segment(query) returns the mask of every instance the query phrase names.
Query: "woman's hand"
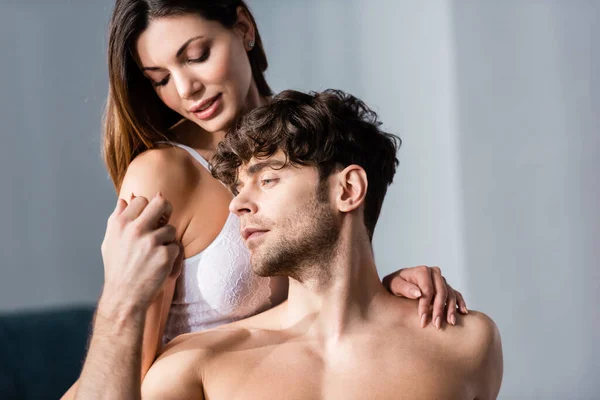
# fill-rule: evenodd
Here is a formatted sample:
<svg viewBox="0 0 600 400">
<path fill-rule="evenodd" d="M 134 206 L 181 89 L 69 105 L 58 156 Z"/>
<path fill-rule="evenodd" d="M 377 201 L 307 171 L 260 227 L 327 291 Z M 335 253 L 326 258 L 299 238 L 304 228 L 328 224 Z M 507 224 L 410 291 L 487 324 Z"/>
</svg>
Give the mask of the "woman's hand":
<svg viewBox="0 0 600 400">
<path fill-rule="evenodd" d="M 393 295 L 419 300 L 418 310 L 422 327 L 426 326 L 428 320 L 428 316 L 432 315 L 432 321 L 438 330 L 441 326 L 443 318 L 450 324 L 455 325 L 457 306 L 459 311 L 464 314 L 468 313 L 465 301 L 461 293 L 453 289 L 442 275 L 439 267 L 430 267 L 422 265 L 414 267 L 402 269 L 383 278 L 383 284 Z"/>
</svg>

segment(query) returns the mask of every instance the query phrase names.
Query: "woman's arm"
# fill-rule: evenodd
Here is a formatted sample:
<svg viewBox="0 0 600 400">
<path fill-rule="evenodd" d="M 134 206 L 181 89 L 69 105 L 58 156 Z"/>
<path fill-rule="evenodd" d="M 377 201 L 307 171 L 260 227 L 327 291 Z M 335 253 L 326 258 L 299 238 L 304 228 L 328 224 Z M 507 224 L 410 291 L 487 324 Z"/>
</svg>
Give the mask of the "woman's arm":
<svg viewBox="0 0 600 400">
<path fill-rule="evenodd" d="M 165 283 L 163 288 L 149 308 L 146 314 L 146 320 L 144 330 L 142 349 L 141 376 L 142 381 L 153 362 L 162 349 L 162 337 L 165 329 L 166 323 L 174 292 L 176 280 L 174 277 L 169 277 Z"/>
</svg>

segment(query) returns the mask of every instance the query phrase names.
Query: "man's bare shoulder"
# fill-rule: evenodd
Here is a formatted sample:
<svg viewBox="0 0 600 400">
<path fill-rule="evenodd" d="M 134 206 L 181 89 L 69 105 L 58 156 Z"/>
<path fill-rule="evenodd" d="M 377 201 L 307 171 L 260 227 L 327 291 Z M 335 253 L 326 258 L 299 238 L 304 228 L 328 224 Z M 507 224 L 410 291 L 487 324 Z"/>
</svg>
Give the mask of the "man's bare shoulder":
<svg viewBox="0 0 600 400">
<path fill-rule="evenodd" d="M 467 355 L 473 358 L 474 362 L 484 356 L 486 352 L 492 350 L 500 345 L 500 336 L 499 331 L 495 323 L 489 316 L 482 312 L 470 310 L 468 315 L 461 315 L 457 320 L 457 326 L 454 327 L 450 326 L 447 328 L 454 342 L 462 342 L 459 348 Z"/>
<path fill-rule="evenodd" d="M 203 399 L 203 377 L 207 367 L 220 354 L 236 348 L 247 340 L 250 332 L 241 327 L 230 326 L 217 328 L 197 333 L 191 333 L 178 336 L 166 345 L 147 373 L 142 384 L 142 399 L 175 399 L 188 398 Z"/>
<path fill-rule="evenodd" d="M 412 300 L 389 295 L 383 317 L 387 326 L 403 326 L 409 329 L 413 334 L 421 336 L 435 342 L 447 349 L 455 349 L 456 357 L 463 357 L 475 363 L 483 357 L 489 351 L 500 349 L 500 336 L 497 326 L 491 318 L 482 312 L 474 311 L 469 311 L 468 315 L 457 315 L 457 322 L 455 326 L 444 322 L 440 330 L 436 329 L 430 320 L 425 328 L 420 327 L 421 322 L 418 313 L 418 303 Z M 403 335 L 400 331 L 398 334 Z"/>
<path fill-rule="evenodd" d="M 492 319 L 484 313 L 470 310 L 468 315 L 461 316 L 457 321 L 457 326 L 448 328 L 448 333 L 446 337 L 449 341 L 448 346 L 454 349 L 454 355 L 464 370 L 465 375 L 471 377 L 477 393 L 477 398 L 492 399 L 497 397 L 501 384 L 503 372 L 503 361 L 501 340 L 498 328 Z"/>
<path fill-rule="evenodd" d="M 183 334 L 178 336 L 166 345 L 156 361 L 184 353 L 188 354 L 195 359 L 197 363 L 205 363 L 225 352 L 254 345 L 264 340 L 266 336 L 275 332 L 278 326 L 277 322 L 280 311 L 281 305 L 256 315 L 211 329 L 200 332 Z"/>
</svg>

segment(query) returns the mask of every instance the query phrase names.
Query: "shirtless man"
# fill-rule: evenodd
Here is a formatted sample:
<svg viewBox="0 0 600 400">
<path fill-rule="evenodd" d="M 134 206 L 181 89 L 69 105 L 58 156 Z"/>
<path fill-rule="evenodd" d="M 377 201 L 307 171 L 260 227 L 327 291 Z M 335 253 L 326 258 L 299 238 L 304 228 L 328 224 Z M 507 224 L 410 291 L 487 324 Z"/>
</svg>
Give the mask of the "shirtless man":
<svg viewBox="0 0 600 400">
<path fill-rule="evenodd" d="M 220 145 L 214 164 L 213 174 L 229 186 L 236 195 L 229 208 L 241 218 L 242 234 L 251 253 L 252 268 L 261 276 L 285 275 L 291 278 L 288 300 L 279 306 L 256 316 L 201 333 L 183 335 L 170 342 L 149 371 L 142 385 L 142 398 L 172 399 L 494 399 L 498 394 L 502 377 L 502 353 L 499 333 L 493 321 L 484 314 L 472 311 L 459 319 L 451 329 L 419 328 L 415 302 L 391 295 L 381 285 L 374 261 L 371 239 L 386 191 L 396 170 L 398 139 L 379 130 L 378 118 L 360 100 L 338 91 L 307 94 L 287 90 L 274 98 L 271 104 L 260 108 L 246 116 L 237 130 Z"/>
</svg>

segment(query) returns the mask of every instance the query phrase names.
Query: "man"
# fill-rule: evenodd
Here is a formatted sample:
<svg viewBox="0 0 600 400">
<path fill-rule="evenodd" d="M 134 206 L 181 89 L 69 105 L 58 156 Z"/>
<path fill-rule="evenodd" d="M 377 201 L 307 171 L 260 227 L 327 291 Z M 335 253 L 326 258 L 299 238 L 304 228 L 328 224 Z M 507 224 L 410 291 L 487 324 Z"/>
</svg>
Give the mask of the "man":
<svg viewBox="0 0 600 400">
<path fill-rule="evenodd" d="M 492 399 L 498 395 L 502 376 L 502 354 L 499 333 L 493 321 L 483 314 L 474 312 L 459 319 L 456 328 L 439 330 L 431 326 L 421 330 L 413 301 L 392 296 L 381 286 L 374 261 L 371 240 L 388 185 L 392 182 L 396 167 L 397 138 L 381 131 L 375 114 L 360 100 L 338 91 L 308 94 L 288 90 L 275 97 L 271 103 L 247 115 L 236 130 L 220 145 L 213 161 L 213 175 L 231 187 L 235 195 L 229 209 L 240 217 L 243 236 L 250 251 L 253 270 L 261 276 L 285 275 L 291 278 L 288 300 L 279 306 L 251 318 L 200 333 L 180 336 L 168 344 L 146 376 L 142 386 L 142 397 L 162 399 L 282 399 Z"/>
</svg>

